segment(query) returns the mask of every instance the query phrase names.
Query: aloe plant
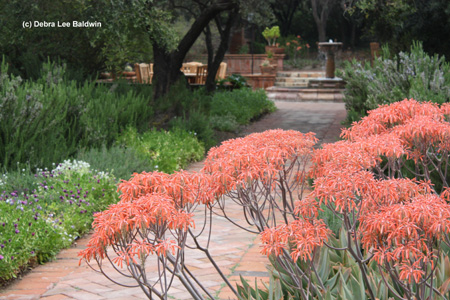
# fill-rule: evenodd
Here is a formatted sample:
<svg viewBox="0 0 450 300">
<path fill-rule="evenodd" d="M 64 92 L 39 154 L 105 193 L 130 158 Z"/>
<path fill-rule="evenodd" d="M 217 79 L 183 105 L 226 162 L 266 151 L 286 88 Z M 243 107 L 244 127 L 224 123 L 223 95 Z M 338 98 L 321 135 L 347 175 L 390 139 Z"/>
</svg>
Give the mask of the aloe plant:
<svg viewBox="0 0 450 300">
<path fill-rule="evenodd" d="M 255 278 L 254 288 L 241 276 L 241 284 L 237 286 L 240 300 L 272 300 L 305 299 L 300 293 L 301 288 L 306 289 L 308 284 L 317 287 L 318 293 L 310 293 L 307 299 L 322 300 L 343 300 L 350 299 L 367 300 L 371 299 L 367 292 L 366 287 L 361 270 L 354 258 L 346 251 L 337 250 L 346 248 L 347 242 L 345 231 L 341 229 L 339 233 L 339 238 L 331 237 L 329 243 L 329 247 L 321 247 L 314 259 L 309 284 L 305 276 L 302 288 L 297 287 L 291 276 L 285 269 L 281 268 L 275 257 L 270 257 L 271 266 L 269 267 L 270 279 L 268 284 L 263 282 L 261 287 Z M 402 289 L 390 280 L 388 274 L 378 267 L 375 260 L 367 264 L 367 278 L 374 292 L 375 299 L 381 300 L 402 299 L 395 295 L 402 295 Z M 436 278 L 433 285 L 443 295 L 425 299 L 450 299 L 450 260 L 446 254 L 442 253 L 437 266 Z M 308 273 L 309 264 L 299 260 L 292 268 L 298 268 Z M 382 274 L 388 280 L 384 282 Z"/>
</svg>

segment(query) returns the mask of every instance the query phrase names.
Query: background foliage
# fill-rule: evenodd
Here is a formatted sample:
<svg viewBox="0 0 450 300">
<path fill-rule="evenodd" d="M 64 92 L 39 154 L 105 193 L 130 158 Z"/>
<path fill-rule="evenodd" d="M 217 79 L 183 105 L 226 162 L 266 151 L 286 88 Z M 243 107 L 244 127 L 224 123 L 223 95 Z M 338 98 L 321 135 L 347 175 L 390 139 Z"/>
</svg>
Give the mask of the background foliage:
<svg viewBox="0 0 450 300">
<path fill-rule="evenodd" d="M 148 104 L 148 98 L 133 91 L 128 88 L 115 90 L 107 86 L 97 86 L 93 83 L 86 82 L 79 84 L 73 80 L 68 80 L 65 74 L 65 67 L 48 63 L 44 65 L 40 77 L 35 81 L 24 81 L 19 77 L 7 74 L 7 67 L 3 62 L 0 76 L 0 106 L 2 110 L 0 116 L 0 164 L 7 169 L 17 162 L 30 164 L 34 167 L 49 167 L 54 163 L 75 154 L 78 149 L 112 145 L 121 130 L 130 125 L 142 130 L 148 128 L 150 119 L 153 114 L 153 109 Z"/>
<path fill-rule="evenodd" d="M 436 55 L 428 55 L 424 50 L 421 43 L 414 43 L 409 52 L 401 52 L 395 55 L 391 54 L 387 46 L 383 47 L 382 55 L 374 61 L 373 67 L 369 62 L 363 63 L 355 61 L 345 63 L 345 67 L 341 77 L 347 82 L 344 99 L 348 113 L 347 122 L 357 121 L 370 110 L 375 109 L 379 105 L 392 103 L 408 98 L 412 98 L 435 102 L 441 104 L 450 100 L 450 67 L 443 56 Z"/>
</svg>

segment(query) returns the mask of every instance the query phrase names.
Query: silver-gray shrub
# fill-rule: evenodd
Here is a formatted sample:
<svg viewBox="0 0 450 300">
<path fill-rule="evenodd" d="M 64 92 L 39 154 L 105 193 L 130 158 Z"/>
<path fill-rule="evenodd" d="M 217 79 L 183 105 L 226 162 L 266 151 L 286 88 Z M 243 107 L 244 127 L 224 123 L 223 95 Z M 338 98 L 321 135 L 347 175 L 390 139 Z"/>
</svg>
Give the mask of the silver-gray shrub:
<svg viewBox="0 0 450 300">
<path fill-rule="evenodd" d="M 410 52 L 401 52 L 396 55 L 392 56 L 387 46 L 383 46 L 381 55 L 373 61 L 373 66 L 368 62 L 362 63 L 355 60 L 346 63 L 342 76 L 347 83 L 344 95 L 344 100 L 348 113 L 347 122 L 356 121 L 367 114 L 367 110 L 372 110 L 383 104 L 388 104 L 408 98 L 413 98 L 419 101 L 430 101 L 438 103 L 448 102 L 450 98 L 450 67 L 444 56 L 440 57 L 436 54 L 431 56 L 424 51 L 421 42 L 413 42 Z"/>
</svg>

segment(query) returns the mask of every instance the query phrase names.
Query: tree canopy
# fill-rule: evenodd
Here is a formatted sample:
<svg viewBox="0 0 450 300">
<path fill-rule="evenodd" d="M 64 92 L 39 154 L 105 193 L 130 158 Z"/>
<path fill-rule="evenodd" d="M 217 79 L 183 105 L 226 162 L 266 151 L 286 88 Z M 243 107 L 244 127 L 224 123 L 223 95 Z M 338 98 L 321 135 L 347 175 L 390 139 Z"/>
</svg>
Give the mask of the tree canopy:
<svg viewBox="0 0 450 300">
<path fill-rule="evenodd" d="M 371 36 L 373 39 L 383 43 L 389 43 L 393 49 L 400 50 L 405 50 L 409 48 L 413 40 L 423 41 L 424 48 L 431 53 L 443 54 L 450 58 L 450 42 L 444 37 L 450 34 L 450 3 L 446 0 L 354 0 L 348 1 L 349 3 L 349 9 L 351 13 L 360 11 L 364 17 L 363 25 L 367 36 Z"/>
<path fill-rule="evenodd" d="M 181 75 L 177 70 L 194 42 L 204 35 L 208 52 L 208 64 L 211 68 L 209 84 L 213 83 L 213 76 L 228 47 L 230 37 L 236 24 L 255 24 L 256 31 L 270 25 L 280 25 L 282 36 L 300 35 L 312 45 L 317 41 L 322 41 L 332 37 L 344 42 L 344 46 L 357 46 L 359 41 L 389 43 L 394 50 L 408 49 L 413 39 L 423 41 L 424 50 L 450 56 L 450 41 L 442 37 L 450 33 L 450 3 L 446 0 L 266 0 L 77 0 L 70 1 L 58 0 L 23 1 L 19 0 L 0 1 L 0 51 L 6 58 L 10 66 L 9 70 L 26 78 L 36 78 L 39 74 L 40 62 L 61 59 L 78 71 L 79 77 L 84 78 L 88 75 L 107 69 L 114 71 L 122 69 L 126 63 L 158 61 L 155 67 L 156 93 L 161 96 Z M 40 27 L 24 28 L 23 21 L 55 22 L 88 21 L 101 23 L 101 27 L 91 28 L 52 28 Z M 188 18 L 192 20 L 181 35 L 174 30 L 174 22 L 181 18 Z"/>
</svg>

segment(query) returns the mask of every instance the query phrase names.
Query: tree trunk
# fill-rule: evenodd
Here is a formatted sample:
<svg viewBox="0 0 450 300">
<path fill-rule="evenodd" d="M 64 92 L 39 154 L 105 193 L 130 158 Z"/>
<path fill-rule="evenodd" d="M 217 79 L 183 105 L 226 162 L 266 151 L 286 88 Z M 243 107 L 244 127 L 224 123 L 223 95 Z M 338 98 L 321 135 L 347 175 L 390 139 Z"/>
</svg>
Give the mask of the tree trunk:
<svg viewBox="0 0 450 300">
<path fill-rule="evenodd" d="M 181 40 L 178 45 L 177 49 L 169 53 L 163 47 L 159 45 L 157 41 L 153 42 L 154 67 L 153 90 L 155 100 L 165 95 L 169 90 L 171 86 L 177 82 L 181 78 L 182 74 L 180 70 L 184 59 L 189 50 L 211 20 L 224 11 L 235 9 L 236 3 L 232 0 L 218 0 L 209 6 L 203 9 L 200 14 L 196 19 L 189 30 Z"/>
<path fill-rule="evenodd" d="M 270 4 L 273 12 L 277 19 L 280 23 L 280 31 L 282 36 L 287 36 L 291 32 L 291 28 L 293 17 L 298 8 L 301 3 L 301 0 L 288 0 L 286 1 L 277 1 Z"/>
<path fill-rule="evenodd" d="M 220 34 L 221 38 L 220 43 L 217 50 L 214 56 L 214 49 L 212 49 L 211 37 L 207 38 L 208 56 L 208 75 L 206 80 L 205 87 L 208 92 L 213 92 L 216 88 L 216 83 L 215 81 L 217 72 L 228 48 L 231 34 L 231 30 L 233 26 L 237 20 L 238 16 L 238 7 L 236 6 L 234 10 L 229 11 L 228 19 L 223 30 L 221 24 L 219 17 L 220 16 L 216 17 L 216 24 Z M 210 34 L 211 34 L 209 30 L 206 31 Z"/>
<path fill-rule="evenodd" d="M 319 42 L 326 42 L 326 28 L 327 22 L 331 9 L 333 5 L 336 0 L 311 0 L 311 2 L 313 17 L 315 21 L 317 27 L 319 38 Z"/>
<path fill-rule="evenodd" d="M 357 25 L 353 24 L 351 26 L 351 40 L 350 42 L 352 50 L 356 49 L 355 48 L 356 34 L 356 26 Z"/>
<path fill-rule="evenodd" d="M 154 69 L 153 67 L 154 74 L 152 82 L 153 87 L 154 99 L 157 99 L 165 95 L 169 90 L 171 86 L 181 78 L 183 74 L 180 69 L 182 65 L 183 59 L 177 58 L 175 55 L 166 53 L 165 49 L 161 49 L 156 43 L 153 45 L 154 65 Z"/>
<path fill-rule="evenodd" d="M 316 24 L 318 32 L 318 34 L 319 42 L 326 42 L 326 24 L 324 24 L 324 22 L 320 20 L 321 21 L 317 21 Z"/>
</svg>

